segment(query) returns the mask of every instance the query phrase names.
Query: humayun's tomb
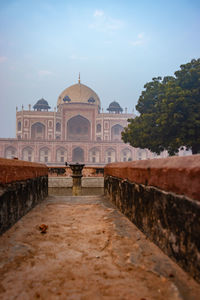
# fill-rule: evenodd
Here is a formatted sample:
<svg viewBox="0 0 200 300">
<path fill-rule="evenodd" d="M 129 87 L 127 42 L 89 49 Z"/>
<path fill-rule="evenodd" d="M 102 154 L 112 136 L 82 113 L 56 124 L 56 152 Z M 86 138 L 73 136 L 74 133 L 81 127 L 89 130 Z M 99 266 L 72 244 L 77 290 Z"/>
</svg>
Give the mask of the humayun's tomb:
<svg viewBox="0 0 200 300">
<path fill-rule="evenodd" d="M 124 113 L 118 102 L 111 102 L 107 109 L 108 112 L 102 112 L 100 99 L 97 94 L 89 87 L 81 83 L 79 78 L 78 83 L 66 88 L 59 96 L 57 102 L 57 108 L 53 111 L 49 111 L 50 107 L 45 99 L 38 100 L 31 110 L 31 104 L 26 111 L 22 105 L 21 111 L 16 110 L 16 138 L 0 138 L 0 157 L 11 158 L 15 157 L 22 160 L 37 162 L 43 162 L 49 165 L 62 165 L 66 162 L 83 162 L 89 165 L 104 165 L 110 162 L 146 159 L 155 157 L 155 155 L 146 149 L 136 149 L 125 143 L 121 140 L 121 133 L 124 127 L 127 126 L 127 119 L 136 117 L 133 113 L 128 113 L 126 108 Z"/>
</svg>

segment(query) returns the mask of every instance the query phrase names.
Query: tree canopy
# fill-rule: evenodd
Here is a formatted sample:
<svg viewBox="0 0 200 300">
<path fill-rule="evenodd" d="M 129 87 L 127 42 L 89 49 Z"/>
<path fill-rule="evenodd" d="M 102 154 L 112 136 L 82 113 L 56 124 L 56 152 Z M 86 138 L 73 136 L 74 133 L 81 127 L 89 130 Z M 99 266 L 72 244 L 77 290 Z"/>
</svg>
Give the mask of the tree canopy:
<svg viewBox="0 0 200 300">
<path fill-rule="evenodd" d="M 173 76 L 167 76 L 163 78 L 159 77 L 153 78 L 152 81 L 145 84 L 144 89 L 139 98 L 136 108 L 140 115 L 133 119 L 128 119 L 129 123 L 122 133 L 122 138 L 126 143 L 130 143 L 133 147 L 146 148 L 153 152 L 160 154 L 163 150 L 167 150 L 170 156 L 176 154 L 180 148 L 184 146 L 188 149 L 191 149 L 193 154 L 200 153 L 200 59 L 193 59 L 191 62 L 180 66 L 180 70 L 176 71 Z"/>
</svg>

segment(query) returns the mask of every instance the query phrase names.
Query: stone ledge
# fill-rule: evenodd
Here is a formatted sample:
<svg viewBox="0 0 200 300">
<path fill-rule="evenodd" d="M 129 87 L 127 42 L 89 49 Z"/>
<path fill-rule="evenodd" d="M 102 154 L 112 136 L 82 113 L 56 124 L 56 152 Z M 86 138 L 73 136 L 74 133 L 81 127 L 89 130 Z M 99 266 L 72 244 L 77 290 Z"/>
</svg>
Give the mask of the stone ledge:
<svg viewBox="0 0 200 300">
<path fill-rule="evenodd" d="M 173 192 L 179 195 L 183 195 L 191 198 L 192 199 L 200 201 L 200 155 L 193 155 L 185 157 L 170 157 L 162 159 L 145 160 L 139 161 L 116 163 L 112 163 L 107 165 L 104 170 L 105 176 L 111 176 L 119 178 L 128 180 L 135 183 L 142 184 L 149 186 L 153 186 L 165 191 L 169 192 Z"/>
<path fill-rule="evenodd" d="M 42 176 L 47 176 L 48 174 L 48 170 L 47 166 L 43 164 L 35 163 L 24 161 L 12 159 L 8 159 L 0 158 L 0 184 L 7 184 L 12 182 L 25 180 Z"/>
</svg>

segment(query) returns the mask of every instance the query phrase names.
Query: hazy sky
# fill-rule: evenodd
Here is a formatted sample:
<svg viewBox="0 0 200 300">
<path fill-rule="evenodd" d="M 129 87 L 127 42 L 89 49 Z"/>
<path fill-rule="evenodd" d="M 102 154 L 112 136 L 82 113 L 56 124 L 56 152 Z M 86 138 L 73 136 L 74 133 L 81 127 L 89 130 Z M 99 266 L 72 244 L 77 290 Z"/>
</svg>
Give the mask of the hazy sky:
<svg viewBox="0 0 200 300">
<path fill-rule="evenodd" d="M 145 83 L 157 76 L 173 75 L 180 65 L 189 62 L 192 58 L 200 58 L 200 0 L 194 0 L 105 0 L 98 1 L 76 0 L 0 0 L 0 113 L 0 137 L 15 137 L 15 110 L 17 105 L 20 110 L 22 103 L 27 110 L 29 104 L 34 105 L 38 99 L 44 97 L 53 109 L 56 105 L 58 95 L 67 87 L 78 82 L 78 73 L 81 72 L 81 82 L 92 88 L 100 97 L 102 105 L 105 111 L 110 102 L 115 100 L 130 111 L 134 108 Z"/>
</svg>

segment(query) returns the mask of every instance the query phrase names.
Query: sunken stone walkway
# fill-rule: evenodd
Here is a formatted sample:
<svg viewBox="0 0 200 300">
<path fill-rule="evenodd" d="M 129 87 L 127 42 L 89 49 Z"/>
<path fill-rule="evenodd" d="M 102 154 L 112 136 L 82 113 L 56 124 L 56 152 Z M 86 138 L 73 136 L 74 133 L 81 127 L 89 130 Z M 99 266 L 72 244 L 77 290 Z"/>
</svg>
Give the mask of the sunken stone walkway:
<svg viewBox="0 0 200 300">
<path fill-rule="evenodd" d="M 200 286 L 165 255 L 152 243 L 146 237 L 103 196 L 84 196 L 78 197 L 50 196 L 19 221 L 9 230 L 0 237 L 0 299 L 7 300 L 17 299 L 24 300 L 40 299 L 87 300 L 111 299 L 116 300 L 171 300 L 188 299 L 195 300 L 199 299 L 200 291 Z M 38 228 L 43 223 L 49 226 L 46 233 L 42 234 Z"/>
</svg>

